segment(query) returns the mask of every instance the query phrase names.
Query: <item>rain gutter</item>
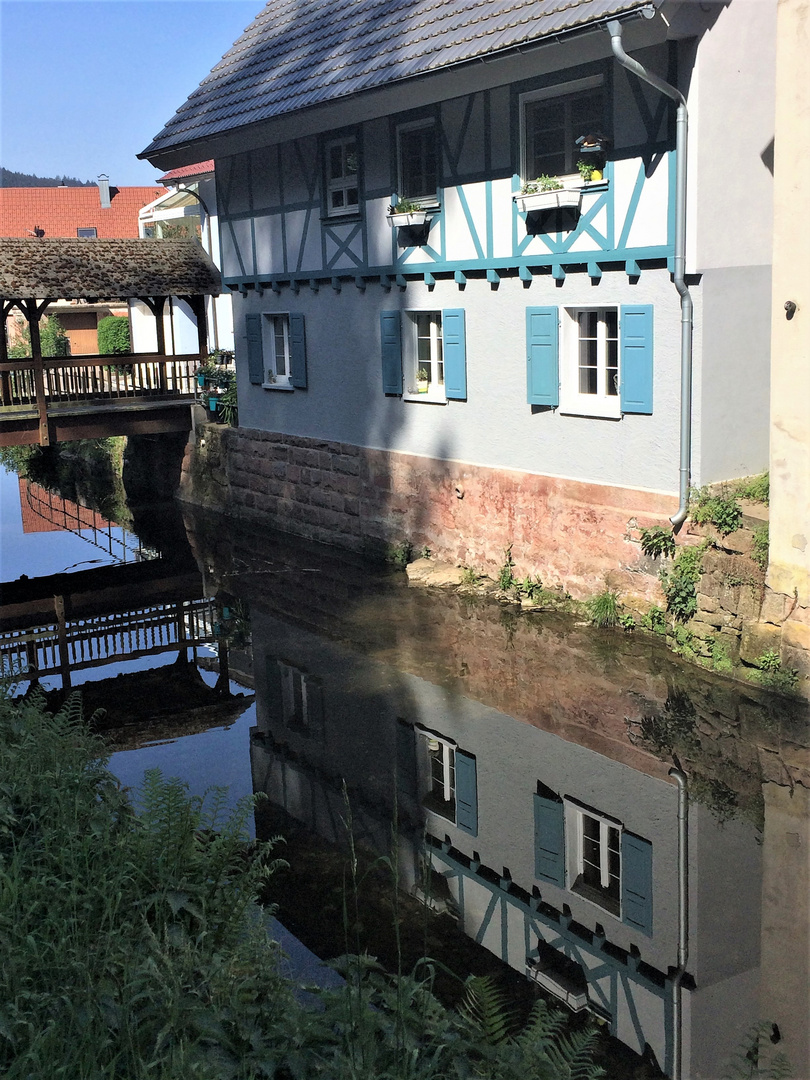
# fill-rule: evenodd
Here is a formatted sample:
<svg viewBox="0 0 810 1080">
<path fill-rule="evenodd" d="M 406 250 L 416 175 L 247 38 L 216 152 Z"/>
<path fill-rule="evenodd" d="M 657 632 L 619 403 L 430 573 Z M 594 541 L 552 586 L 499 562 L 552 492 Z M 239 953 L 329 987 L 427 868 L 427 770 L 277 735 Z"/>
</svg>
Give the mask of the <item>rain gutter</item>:
<svg viewBox="0 0 810 1080">
<path fill-rule="evenodd" d="M 668 775 L 675 780 L 678 787 L 678 965 L 672 982 L 673 994 L 673 1029 L 672 1080 L 681 1080 L 683 1074 L 682 1057 L 682 984 L 686 969 L 688 958 L 688 804 L 687 777 L 680 768 L 671 768 Z"/>
<path fill-rule="evenodd" d="M 681 374 L 680 431 L 679 508 L 670 520 L 674 528 L 679 527 L 687 517 L 689 492 L 692 431 L 692 322 L 693 304 L 691 295 L 685 282 L 686 204 L 688 117 L 686 101 L 682 93 L 676 88 L 647 70 L 636 60 L 627 55 L 622 45 L 622 23 L 614 19 L 606 24 L 610 34 L 613 53 L 620 65 L 677 103 L 675 156 L 676 168 L 674 261 L 673 282 L 680 297 L 681 311 Z"/>
</svg>

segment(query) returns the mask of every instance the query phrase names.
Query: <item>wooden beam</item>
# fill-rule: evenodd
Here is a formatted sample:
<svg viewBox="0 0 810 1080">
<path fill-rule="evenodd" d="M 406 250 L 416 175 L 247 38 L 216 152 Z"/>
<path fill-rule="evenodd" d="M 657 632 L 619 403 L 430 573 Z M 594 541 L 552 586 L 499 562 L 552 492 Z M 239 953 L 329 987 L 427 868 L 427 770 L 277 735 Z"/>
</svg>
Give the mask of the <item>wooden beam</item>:
<svg viewBox="0 0 810 1080">
<path fill-rule="evenodd" d="M 46 446 L 50 443 L 44 373 L 44 367 L 39 326 L 40 319 L 48 304 L 47 300 L 38 306 L 34 299 L 23 300 L 23 310 L 28 322 L 31 341 L 32 359 L 38 415 L 38 437 L 39 445 Z"/>
</svg>

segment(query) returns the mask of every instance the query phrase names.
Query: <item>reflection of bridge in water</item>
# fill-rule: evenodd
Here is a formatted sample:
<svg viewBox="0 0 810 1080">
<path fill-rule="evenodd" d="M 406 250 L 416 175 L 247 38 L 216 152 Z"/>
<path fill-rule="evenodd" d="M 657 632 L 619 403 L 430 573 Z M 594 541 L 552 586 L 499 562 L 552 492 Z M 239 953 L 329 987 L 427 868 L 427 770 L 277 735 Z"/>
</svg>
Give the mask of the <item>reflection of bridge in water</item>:
<svg viewBox="0 0 810 1080">
<path fill-rule="evenodd" d="M 64 690 L 71 687 L 72 674 L 119 661 L 140 659 L 172 651 L 186 652 L 217 641 L 217 613 L 215 601 L 203 595 L 201 577 L 157 560 L 95 569 L 3 584 L 0 608 L 0 672 L 21 680 L 35 681 L 46 676 L 60 675 Z M 227 678 L 227 649 L 220 648 L 220 674 Z"/>
</svg>

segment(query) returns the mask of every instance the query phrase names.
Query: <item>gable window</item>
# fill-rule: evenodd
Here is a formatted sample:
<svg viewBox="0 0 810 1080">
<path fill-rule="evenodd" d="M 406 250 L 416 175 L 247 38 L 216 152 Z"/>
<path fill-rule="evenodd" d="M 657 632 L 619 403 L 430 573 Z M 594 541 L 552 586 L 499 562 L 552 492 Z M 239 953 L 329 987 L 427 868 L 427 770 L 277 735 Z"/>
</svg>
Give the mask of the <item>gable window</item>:
<svg viewBox="0 0 810 1080">
<path fill-rule="evenodd" d="M 453 823 L 461 830 L 473 836 L 477 836 L 478 816 L 477 791 L 477 766 L 475 757 L 459 748 L 454 741 L 428 729 L 416 725 L 415 730 L 420 745 L 422 764 L 422 803 L 428 810 Z"/>
<path fill-rule="evenodd" d="M 604 89 L 601 75 L 541 89 L 522 95 L 520 100 L 522 149 L 521 175 L 525 181 L 544 175 L 557 176 L 576 173 L 580 152 L 575 142 L 580 136 L 600 133 L 604 125 Z"/>
<path fill-rule="evenodd" d="M 359 164 L 357 142 L 354 136 L 328 141 L 325 146 L 327 202 L 327 211 L 329 215 L 341 215 L 358 212 L 359 207 Z"/>
<path fill-rule="evenodd" d="M 448 400 L 466 399 L 466 346 L 465 313 L 463 309 L 446 309 L 434 311 L 382 311 L 381 316 L 381 334 L 384 393 L 402 395 L 405 400 L 444 403 Z"/>
<path fill-rule="evenodd" d="M 276 390 L 306 389 L 307 384 L 306 345 L 303 314 L 299 313 L 246 314 L 245 323 L 249 380 L 253 384 Z"/>
<path fill-rule="evenodd" d="M 97 238 L 97 227 L 77 227 L 77 238 Z"/>
<path fill-rule="evenodd" d="M 586 416 L 617 418 L 628 413 L 652 414 L 653 382 L 653 308 L 648 305 L 628 305 L 621 307 L 559 309 L 555 307 L 527 309 L 527 376 L 528 400 L 531 404 L 559 407 L 561 412 Z"/>
<path fill-rule="evenodd" d="M 438 184 L 438 160 L 435 122 L 431 119 L 400 125 L 397 129 L 397 160 L 398 170 L 397 193 L 400 199 L 430 202 L 436 200 Z"/>
</svg>

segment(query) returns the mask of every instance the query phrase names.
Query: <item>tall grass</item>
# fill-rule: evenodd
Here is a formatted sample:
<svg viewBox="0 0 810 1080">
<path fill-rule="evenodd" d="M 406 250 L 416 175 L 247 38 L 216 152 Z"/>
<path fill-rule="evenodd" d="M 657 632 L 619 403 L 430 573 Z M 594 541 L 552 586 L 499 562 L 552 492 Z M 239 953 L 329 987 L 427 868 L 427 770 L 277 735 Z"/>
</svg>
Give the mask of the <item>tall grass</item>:
<svg viewBox="0 0 810 1080">
<path fill-rule="evenodd" d="M 433 967 L 424 960 L 411 975 L 389 975 L 371 956 L 346 956 L 341 963 L 347 982 L 339 991 L 319 991 L 322 1009 L 305 1008 L 295 997 L 293 984 L 278 973 L 276 945 L 267 937 L 263 915 L 253 900 L 275 868 L 271 843 L 251 844 L 244 828 L 254 800 L 244 799 L 233 814 L 225 815 L 225 793 L 216 788 L 203 798 L 190 797 L 181 783 L 150 772 L 133 805 L 107 769 L 101 743 L 85 729 L 77 696 L 56 717 L 48 715 L 40 697 L 18 705 L 1 696 L 0 707 L 0 1074 L 10 1080 L 225 1080 L 323 1078 L 327 1080 L 444 1080 L 448 1077 L 541 1080 L 598 1077 L 602 1072 L 591 1064 L 594 1032 L 564 1033 L 564 1017 L 540 1003 L 524 1031 L 513 1032 L 491 1012 L 498 1004 L 482 985 L 469 984 L 470 1007 L 457 1013 L 442 1006 L 432 992 Z M 488 1008 L 486 1035 L 477 1019 Z"/>
</svg>

